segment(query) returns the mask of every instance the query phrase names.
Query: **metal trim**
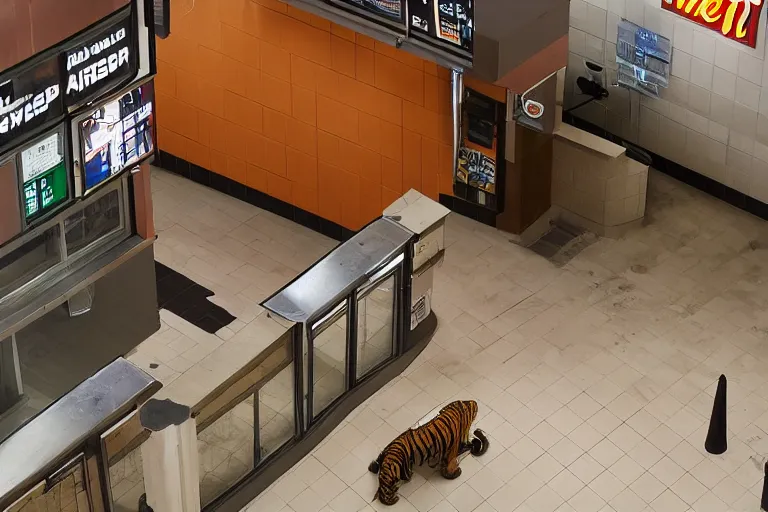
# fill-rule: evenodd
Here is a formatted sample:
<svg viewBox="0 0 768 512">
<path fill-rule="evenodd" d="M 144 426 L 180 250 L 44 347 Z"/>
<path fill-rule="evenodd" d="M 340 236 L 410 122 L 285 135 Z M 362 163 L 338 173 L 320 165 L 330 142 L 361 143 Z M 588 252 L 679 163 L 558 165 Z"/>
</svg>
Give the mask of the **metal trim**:
<svg viewBox="0 0 768 512">
<path fill-rule="evenodd" d="M 260 430 L 259 405 L 260 405 L 260 393 L 261 387 L 253 392 L 253 408 L 254 428 L 253 453 L 254 461 L 253 465 L 255 469 L 261 462 L 261 453 Z"/>
<path fill-rule="evenodd" d="M 347 302 L 347 309 L 349 313 L 347 318 L 346 357 L 345 393 L 354 387 L 356 382 L 357 368 L 357 345 L 359 321 L 358 314 L 358 292 L 354 291 L 349 296 Z"/>
<path fill-rule="evenodd" d="M 4 247 L 0 252 L 0 257 L 4 257 L 57 225 L 59 230 L 60 261 L 56 265 L 33 277 L 4 296 L 0 297 L 0 311 L 9 307 L 31 291 L 34 285 L 45 279 L 49 279 L 59 273 L 71 268 L 73 264 L 90 256 L 96 258 L 101 255 L 97 254 L 96 249 L 116 241 L 121 238 L 128 238 L 131 233 L 127 230 L 124 220 L 122 229 L 118 229 L 96 240 L 76 253 L 73 258 L 68 259 L 66 244 L 65 222 L 67 218 L 80 211 L 115 190 L 123 194 L 123 206 L 126 199 L 125 178 L 120 178 L 86 200 L 75 204 L 70 208 L 63 210 L 43 224 L 28 232 Z"/>
<path fill-rule="evenodd" d="M 74 295 L 106 275 L 134 256 L 154 243 L 154 239 L 144 240 L 136 236 L 132 236 L 107 252 L 89 263 L 79 270 L 71 274 L 39 296 L 32 303 L 28 304 L 14 312 L 5 315 L 0 321 L 0 340 L 9 337 L 65 302 Z M 69 285 L 68 281 L 75 281 L 74 285 Z M 66 286 L 70 286 L 68 289 L 59 290 Z"/>
<path fill-rule="evenodd" d="M 464 88 L 463 71 L 453 67 L 451 75 L 452 97 L 453 133 L 453 176 L 454 184 L 457 180 L 458 172 L 458 162 L 462 139 L 462 116 Z"/>
<path fill-rule="evenodd" d="M 292 336 L 293 340 L 294 364 L 294 422 L 295 438 L 300 439 L 306 430 L 304 411 L 304 376 L 303 341 L 304 326 L 298 324 L 293 327 L 294 332 Z"/>
<path fill-rule="evenodd" d="M 2 458 L 13 460 L 14 464 L 6 464 L 4 473 L 0 474 L 0 509 L 4 509 L 27 491 L 29 487 L 43 478 L 52 470 L 58 470 L 63 462 L 70 462 L 73 455 L 92 445 L 91 440 L 110 428 L 118 420 L 160 388 L 160 383 L 123 358 L 118 358 L 54 403 L 3 442 Z M 39 441 L 41 431 L 52 435 L 45 443 L 35 445 L 33 441 Z M 95 396 L 101 400 L 83 400 L 82 396 Z M 52 433 L 51 425 L 56 425 L 56 435 Z M 19 454 L 24 454 L 23 460 L 19 460 Z M 73 403 L 81 406 L 73 409 Z"/>
<path fill-rule="evenodd" d="M 74 186 L 72 182 L 72 174 L 73 164 L 69 144 L 70 137 L 68 123 L 62 122 L 51 129 L 30 140 L 25 144 L 19 145 L 12 153 L 11 159 L 15 160 L 18 185 L 18 198 L 21 216 L 22 232 L 38 224 L 54 217 L 65 208 L 73 204 L 74 196 Z M 27 219 L 25 214 L 23 168 L 21 160 L 23 152 L 54 133 L 58 135 L 67 177 L 67 197 L 50 211 Z"/>
<path fill-rule="evenodd" d="M 110 183 L 124 178 L 129 171 L 154 157 L 158 149 L 156 143 L 157 121 L 156 117 L 157 109 L 157 101 L 156 92 L 153 81 L 155 76 L 151 74 L 134 80 L 121 89 L 87 105 L 88 109 L 82 108 L 74 115 L 68 118 L 70 125 L 70 139 L 72 143 L 72 173 L 74 177 L 74 197 L 79 198 L 89 198 Z M 153 146 L 152 151 L 144 155 L 136 161 L 125 167 L 116 174 L 107 178 L 102 182 L 89 189 L 85 187 L 85 157 L 80 128 L 80 124 L 97 110 L 107 104 L 118 100 L 127 93 L 150 83 L 152 92 L 152 110 L 153 122 L 151 127 Z"/>
</svg>

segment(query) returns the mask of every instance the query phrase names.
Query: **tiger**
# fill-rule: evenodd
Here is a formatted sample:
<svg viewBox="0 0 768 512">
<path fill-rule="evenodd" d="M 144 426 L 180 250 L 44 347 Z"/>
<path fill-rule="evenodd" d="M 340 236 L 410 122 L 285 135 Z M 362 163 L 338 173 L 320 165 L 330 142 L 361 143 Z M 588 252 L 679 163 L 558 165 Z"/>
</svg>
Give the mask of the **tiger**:
<svg viewBox="0 0 768 512">
<path fill-rule="evenodd" d="M 407 482 L 411 479 L 415 465 L 420 466 L 426 462 L 433 469 L 440 463 L 441 475 L 447 479 L 455 479 L 461 475 L 461 469 L 458 465 L 458 456 L 468 451 L 474 451 L 470 438 L 470 429 L 478 414 L 478 405 L 474 400 L 452 402 L 441 409 L 436 417 L 424 425 L 404 432 L 391 442 L 369 466 L 369 471 L 379 475 L 379 487 L 372 501 L 378 500 L 385 505 L 394 505 L 399 499 L 397 492 L 401 480 Z"/>
</svg>

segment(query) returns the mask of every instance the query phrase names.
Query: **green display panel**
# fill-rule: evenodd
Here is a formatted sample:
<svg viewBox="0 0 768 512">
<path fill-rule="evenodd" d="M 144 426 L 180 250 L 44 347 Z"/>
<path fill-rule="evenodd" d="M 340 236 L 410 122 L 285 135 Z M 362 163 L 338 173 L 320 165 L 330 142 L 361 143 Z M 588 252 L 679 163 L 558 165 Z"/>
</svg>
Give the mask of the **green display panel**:
<svg viewBox="0 0 768 512">
<path fill-rule="evenodd" d="M 25 217 L 28 219 L 39 215 L 55 206 L 67 198 L 68 194 L 67 181 L 67 175 L 65 163 L 63 161 L 33 180 L 25 183 L 23 188 Z"/>
</svg>

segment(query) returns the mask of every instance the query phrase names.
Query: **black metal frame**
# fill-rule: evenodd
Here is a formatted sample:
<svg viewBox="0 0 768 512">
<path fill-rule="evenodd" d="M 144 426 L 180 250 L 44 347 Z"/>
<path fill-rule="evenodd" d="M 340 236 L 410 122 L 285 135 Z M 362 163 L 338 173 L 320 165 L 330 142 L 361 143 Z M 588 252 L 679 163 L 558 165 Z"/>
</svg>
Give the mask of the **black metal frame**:
<svg viewBox="0 0 768 512">
<path fill-rule="evenodd" d="M 72 139 L 67 122 L 59 124 L 44 132 L 39 133 L 35 138 L 31 139 L 25 144 L 19 146 L 13 151 L 9 153 L 9 160 L 13 160 L 16 166 L 18 203 L 20 208 L 20 218 L 23 232 L 27 232 L 34 226 L 49 218 L 69 205 L 73 203 L 74 197 L 72 150 L 71 143 Z M 23 165 L 21 161 L 22 151 L 54 133 L 60 134 L 61 140 L 61 148 L 64 153 L 64 162 L 67 179 L 67 193 L 66 197 L 47 211 L 39 211 L 27 219 L 25 212 L 25 199 L 23 193 L 25 184 L 23 178 Z"/>
<path fill-rule="evenodd" d="M 466 94 L 477 96 L 491 103 L 495 108 L 496 156 L 495 192 L 491 193 L 480 190 L 466 183 L 454 180 L 454 192 L 455 196 L 479 207 L 497 214 L 503 213 L 505 208 L 507 171 L 506 166 L 506 149 L 505 145 L 506 137 L 506 104 L 498 101 L 473 89 L 466 87 Z M 486 197 L 492 199 L 485 205 L 481 205 L 478 200 L 479 192 L 484 192 Z M 463 110 L 462 117 L 467 113 Z"/>
<path fill-rule="evenodd" d="M 403 328 L 409 326 L 410 322 L 406 325 L 405 318 L 410 319 L 410 315 L 404 315 L 402 306 L 405 302 L 402 284 L 406 261 L 412 261 L 407 248 L 389 261 L 381 265 L 382 269 L 403 254 L 404 258 L 402 262 L 379 280 L 379 282 L 395 276 L 395 288 L 393 310 L 393 350 L 391 356 L 368 371 L 366 375 L 358 379 L 356 374 L 357 352 L 357 329 L 358 293 L 359 287 L 354 289 L 346 298 L 347 329 L 346 338 L 345 391 L 322 410 L 319 414 L 315 414 L 314 407 L 314 334 L 309 327 L 309 322 L 304 326 L 307 333 L 308 353 L 307 397 L 307 430 L 332 411 L 344 397 L 346 393 L 375 374 L 402 354 L 406 332 Z M 322 318 L 338 306 L 334 306 L 317 317 Z M 406 303 L 410 304 L 410 296 Z"/>
<path fill-rule="evenodd" d="M 79 147 L 76 154 L 80 161 L 81 174 L 80 178 L 81 182 L 82 197 L 87 197 L 108 183 L 116 179 L 127 171 L 135 168 L 154 157 L 157 150 L 157 121 L 156 114 L 157 110 L 156 93 L 154 85 L 154 76 L 150 74 L 146 77 L 111 95 L 102 99 L 97 103 L 93 103 L 91 109 L 81 111 L 79 115 L 71 119 L 71 133 L 78 132 Z M 84 135 L 82 129 L 83 122 L 89 118 L 100 108 L 108 104 L 119 101 L 125 95 L 144 86 L 151 94 L 150 103 L 152 107 L 149 118 L 150 122 L 149 129 L 153 146 L 151 150 L 131 164 L 125 166 L 116 173 L 90 188 L 86 187 Z M 70 145 L 75 138 L 70 136 Z"/>
<path fill-rule="evenodd" d="M 68 40 L 60 51 L 60 57 L 63 61 L 60 65 L 62 69 L 66 69 L 66 53 L 76 48 L 92 37 L 110 27 L 122 22 L 125 18 L 130 17 L 131 23 L 130 43 L 131 54 L 130 58 L 131 74 L 123 79 L 115 81 L 108 80 L 85 99 L 67 107 L 65 89 L 63 93 L 65 105 L 65 112 L 74 113 L 110 92 L 126 86 L 136 78 L 140 66 L 139 61 L 139 41 L 137 32 L 138 22 L 137 1 L 132 0 L 130 4 L 118 10 L 87 28 Z"/>
<path fill-rule="evenodd" d="M 393 277 L 393 301 L 392 308 L 393 312 L 392 327 L 393 346 L 391 355 L 368 370 L 365 375 L 357 378 L 357 339 L 355 339 L 354 360 L 350 360 L 350 366 L 353 370 L 353 378 L 352 387 L 356 386 L 368 379 L 380 369 L 388 364 L 402 353 L 403 339 L 399 328 L 400 324 L 405 324 L 406 318 L 402 314 L 401 302 L 403 302 L 402 295 L 403 271 L 404 261 L 400 265 L 376 281 L 373 286 L 384 282 Z M 356 291 L 355 296 L 356 305 L 360 299 L 359 299 Z M 362 297 L 364 299 L 372 292 L 370 291 Z"/>
</svg>

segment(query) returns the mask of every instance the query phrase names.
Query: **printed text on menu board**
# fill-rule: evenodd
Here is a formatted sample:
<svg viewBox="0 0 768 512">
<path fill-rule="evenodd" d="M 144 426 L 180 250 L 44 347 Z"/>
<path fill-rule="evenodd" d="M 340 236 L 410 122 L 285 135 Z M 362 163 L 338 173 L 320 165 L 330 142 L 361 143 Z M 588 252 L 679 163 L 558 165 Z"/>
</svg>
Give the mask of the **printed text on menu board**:
<svg viewBox="0 0 768 512">
<path fill-rule="evenodd" d="M 63 160 L 59 146 L 59 133 L 54 133 L 30 147 L 22 152 L 22 168 L 23 180 L 25 183 L 34 179 L 57 165 Z"/>
</svg>

